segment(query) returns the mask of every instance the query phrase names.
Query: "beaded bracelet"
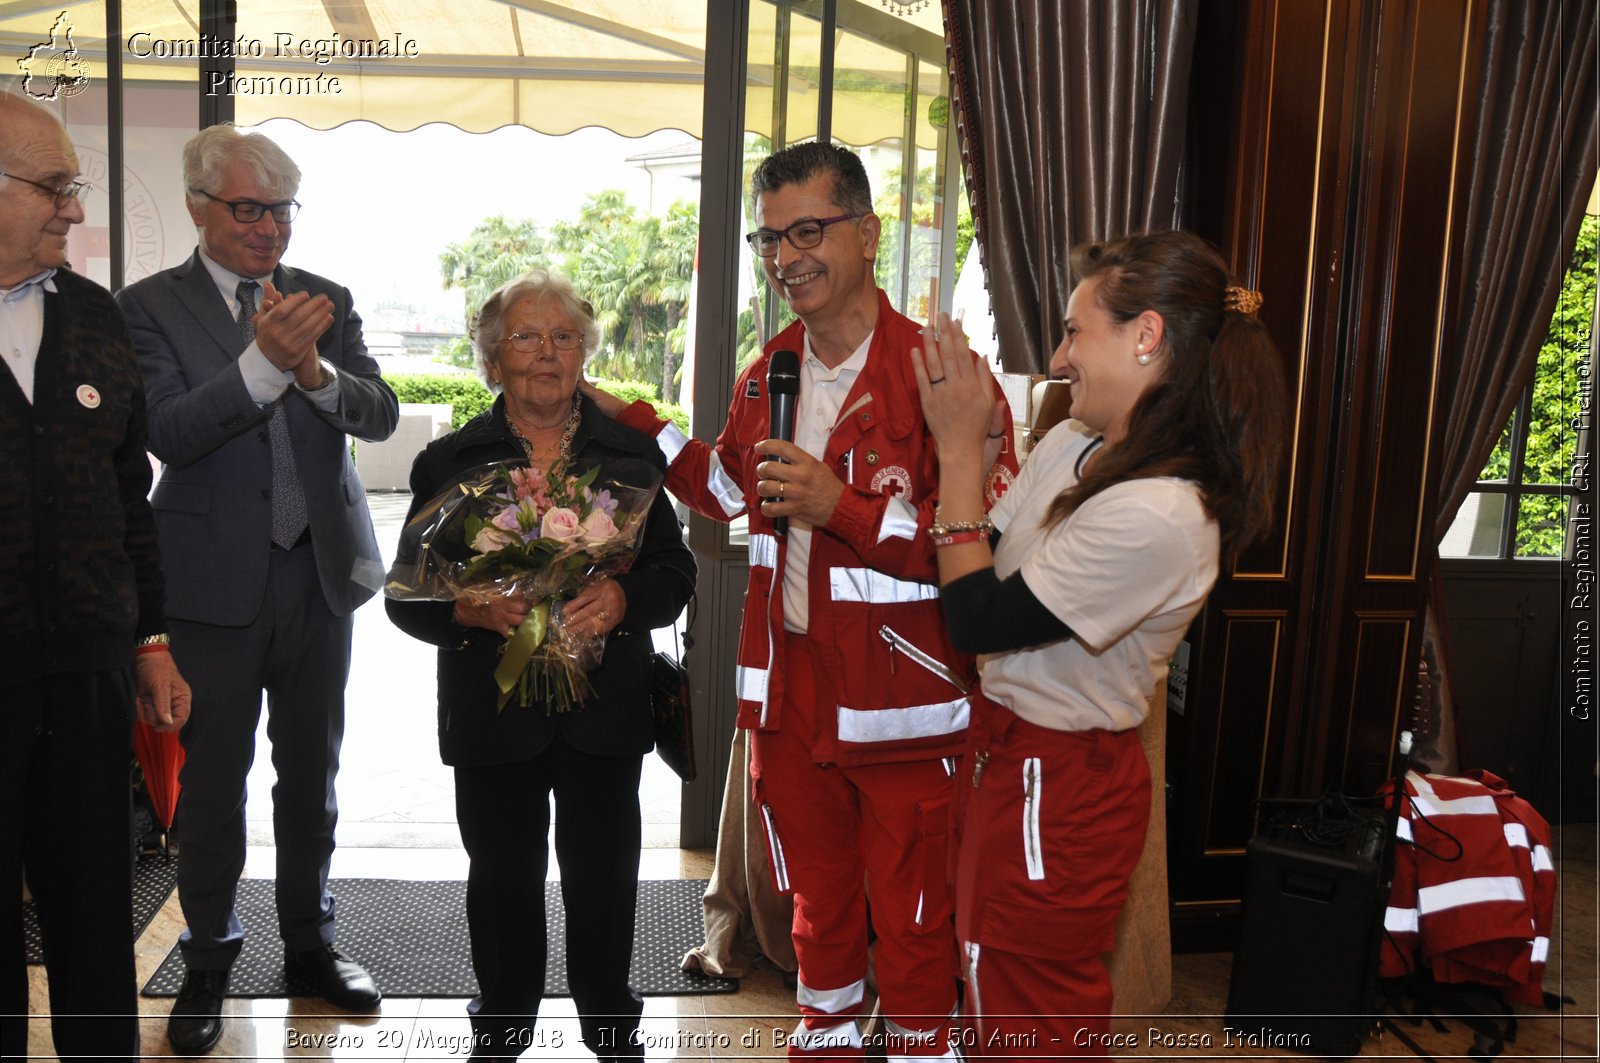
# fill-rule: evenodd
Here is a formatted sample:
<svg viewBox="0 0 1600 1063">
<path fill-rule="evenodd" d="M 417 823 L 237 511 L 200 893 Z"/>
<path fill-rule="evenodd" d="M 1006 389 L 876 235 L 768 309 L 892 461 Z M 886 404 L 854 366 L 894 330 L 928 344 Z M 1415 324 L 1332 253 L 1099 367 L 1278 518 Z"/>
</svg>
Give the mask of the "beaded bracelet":
<svg viewBox="0 0 1600 1063">
<path fill-rule="evenodd" d="M 955 531 L 942 536 L 934 536 L 933 541 L 934 547 L 939 548 L 960 544 L 987 541 L 988 532 L 980 529 L 972 529 L 964 531 Z"/>
<path fill-rule="evenodd" d="M 989 517 L 986 515 L 978 520 L 946 523 L 938 520 L 934 521 L 928 528 L 928 534 L 936 539 L 943 537 L 955 532 L 979 531 L 986 534 L 992 531 L 994 526 Z"/>
</svg>

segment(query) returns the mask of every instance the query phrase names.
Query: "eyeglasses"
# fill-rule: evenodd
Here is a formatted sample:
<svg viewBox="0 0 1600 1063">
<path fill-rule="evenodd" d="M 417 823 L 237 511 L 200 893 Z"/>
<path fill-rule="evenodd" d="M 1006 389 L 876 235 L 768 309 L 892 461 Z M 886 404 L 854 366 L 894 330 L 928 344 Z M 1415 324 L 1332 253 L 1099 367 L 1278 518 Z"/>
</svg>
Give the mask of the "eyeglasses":
<svg viewBox="0 0 1600 1063">
<path fill-rule="evenodd" d="M 547 343 L 559 350 L 570 351 L 582 346 L 584 338 L 580 331 L 565 329 L 558 329 L 547 335 L 535 332 L 512 332 L 499 342 L 511 344 L 512 349 L 520 353 L 538 353 L 545 349 Z"/>
<path fill-rule="evenodd" d="M 288 224 L 293 221 L 301 206 L 298 201 L 292 200 L 274 203 L 263 203 L 248 199 L 229 201 L 198 188 L 191 190 L 229 208 L 235 221 L 246 224 L 252 224 L 260 221 L 263 216 L 269 213 L 276 224 Z"/>
<path fill-rule="evenodd" d="M 72 201 L 79 198 L 92 188 L 91 183 L 80 179 L 61 186 L 54 186 L 0 170 L 0 177 L 9 177 L 14 180 L 30 185 L 53 197 L 56 209 L 63 209 Z"/>
<path fill-rule="evenodd" d="M 822 219 L 806 219 L 798 222 L 781 231 L 762 229 L 746 234 L 745 239 L 754 253 L 763 258 L 770 258 L 778 254 L 780 239 L 787 239 L 796 250 L 806 250 L 819 246 L 824 237 L 826 227 L 839 222 L 864 217 L 862 213 L 848 213 Z"/>
</svg>

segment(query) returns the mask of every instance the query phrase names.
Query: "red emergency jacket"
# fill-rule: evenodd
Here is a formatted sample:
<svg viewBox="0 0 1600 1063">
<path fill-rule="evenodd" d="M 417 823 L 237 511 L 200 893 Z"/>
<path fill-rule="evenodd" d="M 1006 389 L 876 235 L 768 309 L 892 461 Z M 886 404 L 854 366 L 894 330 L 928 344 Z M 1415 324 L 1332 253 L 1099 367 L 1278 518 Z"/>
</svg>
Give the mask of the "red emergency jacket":
<svg viewBox="0 0 1600 1063">
<path fill-rule="evenodd" d="M 1407 799 L 1399 822 L 1394 877 L 1386 914 L 1379 973 L 1383 977 L 1405 976 L 1423 965 L 1442 983 L 1472 982 L 1501 988 L 1507 999 L 1539 1006 L 1553 917 L 1555 878 L 1548 826 L 1542 816 L 1490 772 L 1475 771 L 1461 777 L 1407 773 Z"/>
<path fill-rule="evenodd" d="M 809 638 L 818 670 L 815 683 L 824 705 L 812 754 L 818 762 L 846 766 L 953 756 L 960 752 L 970 712 L 966 692 L 975 675 L 975 660 L 953 648 L 943 622 L 934 549 L 926 532 L 935 511 L 938 477 L 934 440 L 924 423 L 908 351 L 921 343 L 919 325 L 892 309 L 880 288 L 878 322 L 864 367 L 842 408 L 822 458 L 846 485 L 831 519 L 813 531 L 809 570 Z M 669 462 L 667 488 L 692 509 L 719 521 L 748 517 L 750 569 L 737 658 L 738 725 L 748 729 L 777 730 L 784 678 L 772 661 L 772 646 L 783 630 L 782 580 L 788 540 L 774 536 L 771 520 L 747 500 L 755 497 L 757 442 L 771 437 L 766 377 L 772 350 L 802 350 L 803 326 L 798 321 L 774 338 L 737 380 L 727 421 L 714 446 L 687 436 L 641 401 L 618 416 L 624 424 L 654 433 Z M 1009 441 L 986 486 L 989 506 L 1010 485 L 1018 466 Z"/>
</svg>

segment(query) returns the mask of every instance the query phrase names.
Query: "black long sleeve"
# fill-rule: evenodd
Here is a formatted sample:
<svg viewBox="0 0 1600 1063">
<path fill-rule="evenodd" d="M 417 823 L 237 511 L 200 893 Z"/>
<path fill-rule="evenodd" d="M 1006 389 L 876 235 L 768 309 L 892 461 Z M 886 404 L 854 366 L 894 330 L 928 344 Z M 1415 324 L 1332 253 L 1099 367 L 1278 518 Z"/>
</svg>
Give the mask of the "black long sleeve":
<svg viewBox="0 0 1600 1063">
<path fill-rule="evenodd" d="M 1073 636 L 1072 630 L 1044 606 L 1027 586 L 1020 571 L 1001 581 L 991 566 L 960 578 L 944 586 L 940 594 L 947 625 L 956 648 L 969 653 L 996 653 L 1040 645 Z"/>
</svg>

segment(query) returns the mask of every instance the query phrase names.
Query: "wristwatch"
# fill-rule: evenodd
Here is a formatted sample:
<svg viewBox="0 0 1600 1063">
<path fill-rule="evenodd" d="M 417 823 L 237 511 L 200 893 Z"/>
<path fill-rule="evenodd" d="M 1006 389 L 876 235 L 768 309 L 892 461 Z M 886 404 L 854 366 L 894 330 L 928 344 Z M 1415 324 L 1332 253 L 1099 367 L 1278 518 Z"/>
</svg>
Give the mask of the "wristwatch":
<svg viewBox="0 0 1600 1063">
<path fill-rule="evenodd" d="M 303 392 L 320 391 L 330 386 L 336 381 L 338 374 L 334 367 L 324 359 L 319 359 L 319 365 L 320 375 L 318 383 L 313 387 L 309 388 L 303 386 L 296 382 L 296 387 Z"/>
</svg>

